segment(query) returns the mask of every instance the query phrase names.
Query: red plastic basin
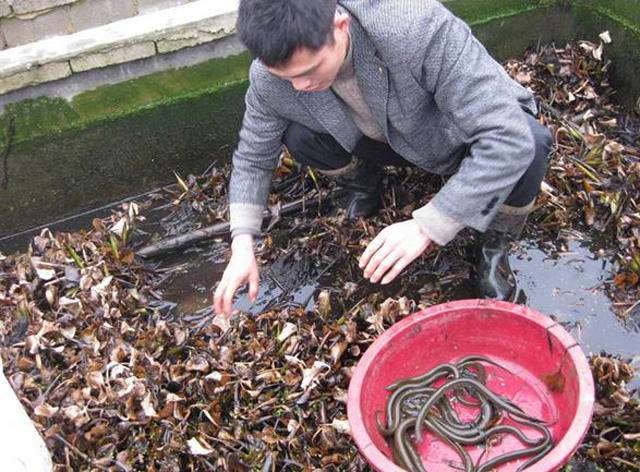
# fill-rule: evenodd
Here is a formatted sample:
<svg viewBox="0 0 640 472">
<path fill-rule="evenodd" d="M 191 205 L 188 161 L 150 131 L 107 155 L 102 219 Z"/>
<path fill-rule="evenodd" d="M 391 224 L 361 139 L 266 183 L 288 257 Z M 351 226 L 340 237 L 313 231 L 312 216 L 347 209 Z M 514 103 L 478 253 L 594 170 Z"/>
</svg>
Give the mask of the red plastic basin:
<svg viewBox="0 0 640 472">
<path fill-rule="evenodd" d="M 569 460 L 580 444 L 590 425 L 594 401 L 594 386 L 587 359 L 573 337 L 553 320 L 529 308 L 509 303 L 484 300 L 465 300 L 434 306 L 403 319 L 384 333 L 371 345 L 355 368 L 348 392 L 348 417 L 352 435 L 361 453 L 374 469 L 381 472 L 399 472 L 404 471 L 391 460 L 391 452 L 382 436 L 376 431 L 375 412 L 383 412 L 389 393 L 384 387 L 400 379 L 421 374 L 442 363 L 454 361 L 467 355 L 480 354 L 489 357 L 508 369 L 510 373 L 493 366 L 487 366 L 487 384 L 489 388 L 511 399 L 529 414 L 547 421 L 557 420 L 550 427 L 556 446 L 547 456 L 529 468 L 526 472 L 547 472 L 557 470 Z M 428 433 L 423 442 L 417 446 L 426 469 L 437 471 L 455 470 L 448 461 L 460 462 L 457 453 Z M 506 435 L 500 444 L 492 446 L 482 457 L 482 462 L 508 451 L 524 447 L 514 438 Z M 515 471 L 526 459 L 505 464 L 497 469 L 502 472 Z M 476 460 L 484 449 L 467 449 Z"/>
</svg>

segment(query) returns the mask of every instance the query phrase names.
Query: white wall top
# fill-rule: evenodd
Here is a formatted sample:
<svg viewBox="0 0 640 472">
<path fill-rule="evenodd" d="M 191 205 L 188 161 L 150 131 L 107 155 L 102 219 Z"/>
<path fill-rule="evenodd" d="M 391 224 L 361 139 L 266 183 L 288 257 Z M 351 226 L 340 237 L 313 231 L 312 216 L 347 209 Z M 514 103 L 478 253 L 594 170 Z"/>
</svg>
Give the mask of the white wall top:
<svg viewBox="0 0 640 472">
<path fill-rule="evenodd" d="M 0 80 L 31 71 L 47 64 L 66 62 L 79 57 L 103 53 L 128 47 L 136 44 L 154 41 L 161 41 L 173 37 L 181 31 L 194 31 L 203 30 L 210 38 L 214 32 L 220 37 L 234 33 L 239 0 L 199 0 L 183 5 L 125 19 L 65 36 L 60 36 L 0 51 Z M 185 47 L 191 45 L 185 42 Z"/>
</svg>

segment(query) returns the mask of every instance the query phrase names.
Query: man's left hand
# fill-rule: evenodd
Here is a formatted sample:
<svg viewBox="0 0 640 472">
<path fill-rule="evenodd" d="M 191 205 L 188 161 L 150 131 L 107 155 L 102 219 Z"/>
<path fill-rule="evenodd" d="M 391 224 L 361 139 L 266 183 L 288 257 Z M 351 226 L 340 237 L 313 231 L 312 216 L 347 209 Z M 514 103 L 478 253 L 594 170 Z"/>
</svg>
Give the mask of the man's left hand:
<svg viewBox="0 0 640 472">
<path fill-rule="evenodd" d="M 369 279 L 373 283 L 377 283 L 381 280 L 381 284 L 389 284 L 408 265 L 430 247 L 432 243 L 430 239 L 415 220 L 409 220 L 388 226 L 382 230 L 366 248 L 359 261 L 359 267 L 364 270 L 364 277 Z"/>
</svg>

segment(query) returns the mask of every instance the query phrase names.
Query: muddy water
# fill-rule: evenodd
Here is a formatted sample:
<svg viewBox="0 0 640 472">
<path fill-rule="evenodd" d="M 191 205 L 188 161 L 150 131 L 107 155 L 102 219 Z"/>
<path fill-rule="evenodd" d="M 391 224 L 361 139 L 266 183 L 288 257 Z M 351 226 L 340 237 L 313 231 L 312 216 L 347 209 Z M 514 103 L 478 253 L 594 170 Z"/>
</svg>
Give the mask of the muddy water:
<svg viewBox="0 0 640 472">
<path fill-rule="evenodd" d="M 174 255 L 163 260 L 163 267 L 176 271 L 163 287 L 164 298 L 177 304 L 175 310 L 178 315 L 210 314 L 213 297 L 212 292 L 222 275 L 228 255 L 228 243 L 219 241 L 206 251 L 203 247 L 195 247 L 178 256 Z M 284 308 L 288 306 L 300 306 L 312 310 L 314 297 L 320 285 L 317 281 L 321 271 L 306 267 L 301 263 L 294 263 L 278 259 L 274 264 L 264 268 L 261 273 L 260 290 L 255 303 L 251 303 L 247 295 L 247 288 L 241 289 L 234 303 L 234 309 L 255 315 L 271 308 Z"/>
</svg>

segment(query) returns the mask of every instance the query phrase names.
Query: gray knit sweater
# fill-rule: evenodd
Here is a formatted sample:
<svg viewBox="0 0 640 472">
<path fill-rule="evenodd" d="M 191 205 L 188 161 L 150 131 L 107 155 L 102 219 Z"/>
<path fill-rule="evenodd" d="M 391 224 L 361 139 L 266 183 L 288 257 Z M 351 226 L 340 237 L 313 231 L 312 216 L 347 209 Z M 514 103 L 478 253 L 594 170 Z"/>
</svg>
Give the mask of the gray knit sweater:
<svg viewBox="0 0 640 472">
<path fill-rule="evenodd" d="M 375 2 L 360 0 L 339 0 L 353 18 L 350 34 L 353 41 L 353 68 L 362 96 L 387 143 L 404 158 L 431 173 L 451 176 L 443 187 L 427 205 L 414 211 L 413 215 L 436 243 L 447 244 L 464 225 L 485 231 L 508 195 L 533 160 L 534 142 L 522 108 L 537 112 L 532 95 L 512 80 L 473 35 L 467 25 L 435 0 L 388 0 Z M 316 131 L 331 134 L 343 148 L 351 152 L 364 133 L 351 107 L 331 90 L 319 92 L 297 92 L 289 82 L 272 75 L 258 60 L 253 62 L 250 72 L 250 85 L 246 97 L 246 109 L 238 147 L 234 155 L 230 189 L 230 215 L 233 234 L 258 233 L 273 171 L 277 164 L 285 131 L 291 122 L 296 122 Z"/>
</svg>

